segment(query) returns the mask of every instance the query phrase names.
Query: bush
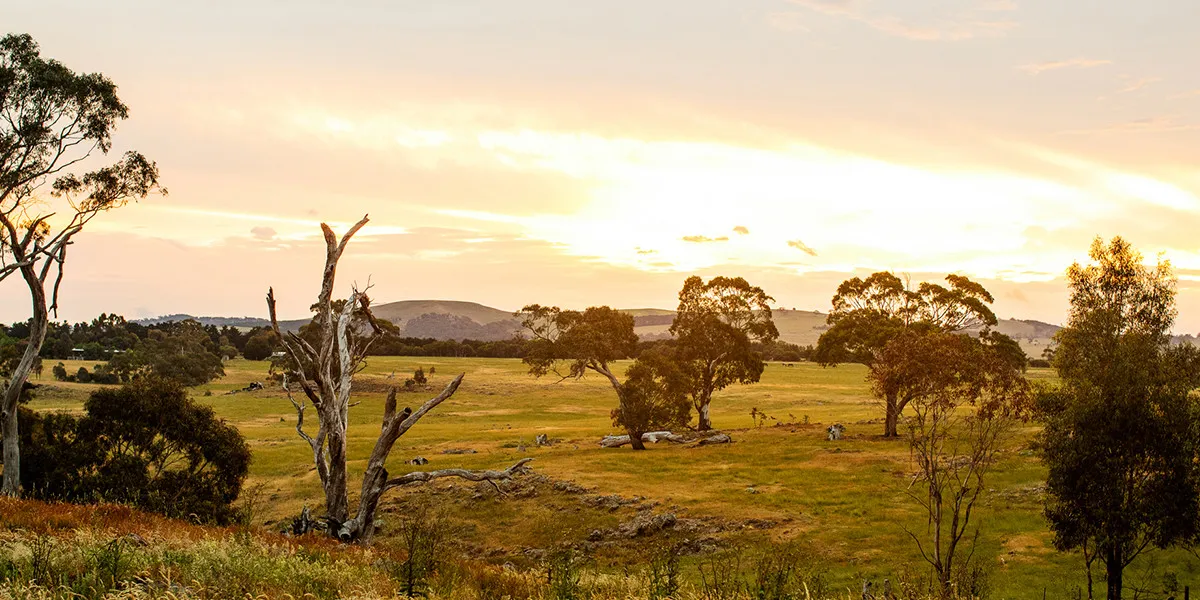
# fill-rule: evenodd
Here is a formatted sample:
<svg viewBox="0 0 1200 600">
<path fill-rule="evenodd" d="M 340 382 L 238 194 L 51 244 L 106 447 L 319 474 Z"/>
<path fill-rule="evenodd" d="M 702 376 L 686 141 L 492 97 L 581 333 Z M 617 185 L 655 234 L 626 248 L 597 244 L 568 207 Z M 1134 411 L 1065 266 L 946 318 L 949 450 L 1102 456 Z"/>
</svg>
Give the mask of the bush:
<svg viewBox="0 0 1200 600">
<path fill-rule="evenodd" d="M 65 367 L 64 363 L 60 362 L 52 368 L 52 373 L 56 381 L 67 381 L 68 376 Z"/>
<path fill-rule="evenodd" d="M 272 331 L 264 331 L 254 335 L 248 339 L 242 351 L 244 358 L 257 361 L 269 358 L 274 350 L 276 337 Z"/>
<path fill-rule="evenodd" d="M 32 497 L 77 502 L 111 501 L 125 503 L 173 517 L 192 517 L 211 522 L 228 523 L 236 516 L 232 506 L 247 475 L 250 461 L 250 449 L 236 428 L 217 419 L 211 408 L 194 404 L 177 382 L 147 377 L 121 388 L 95 391 L 85 405 L 86 414 L 81 419 L 65 414 L 40 415 L 29 410 L 22 410 L 22 485 Z"/>
</svg>

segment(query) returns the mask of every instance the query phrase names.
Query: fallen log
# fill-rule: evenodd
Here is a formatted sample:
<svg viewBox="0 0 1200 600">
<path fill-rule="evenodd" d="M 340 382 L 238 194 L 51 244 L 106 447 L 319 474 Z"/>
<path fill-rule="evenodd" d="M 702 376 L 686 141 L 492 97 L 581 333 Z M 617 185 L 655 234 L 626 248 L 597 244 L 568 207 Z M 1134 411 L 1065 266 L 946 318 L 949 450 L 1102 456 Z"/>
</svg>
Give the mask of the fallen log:
<svg viewBox="0 0 1200 600">
<path fill-rule="evenodd" d="M 648 432 L 641 435 L 642 442 L 657 443 L 662 440 L 669 441 L 675 443 L 686 443 L 686 440 L 680 436 L 669 431 L 660 431 L 656 432 Z M 631 439 L 629 435 L 620 435 L 614 436 L 610 435 L 603 438 L 600 443 L 601 446 L 607 448 L 617 448 L 631 443 Z"/>
<path fill-rule="evenodd" d="M 671 443 L 685 444 L 697 441 L 695 440 L 689 441 L 687 438 L 669 431 L 643 433 L 642 442 L 657 443 L 664 440 Z M 631 443 L 630 435 L 610 435 L 603 438 L 600 442 L 600 446 L 607 448 L 617 448 Z M 733 440 L 726 434 L 719 434 L 698 440 L 697 444 L 701 445 L 729 443 Z"/>
</svg>

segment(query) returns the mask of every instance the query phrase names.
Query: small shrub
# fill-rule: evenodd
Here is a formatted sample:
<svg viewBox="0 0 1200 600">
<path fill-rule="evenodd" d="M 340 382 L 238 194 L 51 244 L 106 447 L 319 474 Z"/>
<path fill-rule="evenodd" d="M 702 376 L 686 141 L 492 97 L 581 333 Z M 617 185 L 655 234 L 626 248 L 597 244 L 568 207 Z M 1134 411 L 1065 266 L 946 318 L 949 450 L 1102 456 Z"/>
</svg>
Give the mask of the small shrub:
<svg viewBox="0 0 1200 600">
<path fill-rule="evenodd" d="M 423 507 L 402 520 L 398 534 L 401 547 L 406 553 L 404 561 L 397 564 L 392 570 L 393 577 L 400 583 L 400 592 L 408 598 L 429 597 L 430 581 L 437 570 L 440 561 L 447 523 L 440 516 L 432 515 L 428 509 Z"/>
<path fill-rule="evenodd" d="M 657 548 L 651 559 L 649 567 L 649 586 L 648 595 L 650 600 L 665 600 L 676 597 L 680 588 L 680 567 L 679 562 L 680 548 L 674 545 L 664 544 Z"/>
<path fill-rule="evenodd" d="M 735 548 L 711 554 L 701 559 L 698 565 L 702 595 L 707 600 L 733 600 L 741 598 L 744 587 L 741 574 L 741 551 Z"/>
<path fill-rule="evenodd" d="M 472 583 L 478 600 L 521 600 L 540 599 L 544 597 L 545 583 L 530 573 L 523 573 L 495 566 L 472 563 L 465 566 L 463 577 Z"/>
<path fill-rule="evenodd" d="M 549 600 L 577 600 L 583 597 L 583 592 L 581 584 L 582 568 L 586 562 L 586 557 L 578 550 L 569 546 L 559 546 L 548 552 L 545 563 L 547 576 L 548 596 Z"/>
</svg>

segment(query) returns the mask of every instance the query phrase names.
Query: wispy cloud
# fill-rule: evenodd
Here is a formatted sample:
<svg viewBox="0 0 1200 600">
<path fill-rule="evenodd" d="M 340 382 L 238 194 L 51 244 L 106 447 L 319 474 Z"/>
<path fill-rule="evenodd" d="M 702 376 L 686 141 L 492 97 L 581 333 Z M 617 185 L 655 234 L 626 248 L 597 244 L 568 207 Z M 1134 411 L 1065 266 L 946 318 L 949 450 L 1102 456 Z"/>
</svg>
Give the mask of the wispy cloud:
<svg viewBox="0 0 1200 600">
<path fill-rule="evenodd" d="M 916 41 L 959 41 L 983 37 L 999 37 L 1019 24 L 1009 19 L 997 19 L 994 12 L 1015 10 L 1016 4 L 1007 0 L 987 0 L 971 2 L 968 6 L 943 17 L 930 20 L 915 19 L 885 12 L 866 0 L 789 0 L 795 4 L 828 16 L 851 19 L 883 33 Z"/>
<path fill-rule="evenodd" d="M 1104 127 L 1060 131 L 1059 134 L 1066 135 L 1095 134 L 1135 134 L 1176 132 L 1200 130 L 1200 125 L 1191 123 L 1181 122 L 1177 116 L 1157 116 L 1139 119 Z"/>
<path fill-rule="evenodd" d="M 814 257 L 817 256 L 817 252 L 812 248 L 799 239 L 787 241 L 788 247 L 794 248 Z"/>
<path fill-rule="evenodd" d="M 733 231 L 740 235 L 748 235 L 750 232 L 748 228 L 744 226 L 734 226 Z"/>
<path fill-rule="evenodd" d="M 255 227 L 250 230 L 252 237 L 259 240 L 268 241 L 273 240 L 277 235 L 276 229 L 269 227 L 261 227 Z"/>
<path fill-rule="evenodd" d="M 765 18 L 767 25 L 774 29 L 787 32 L 795 32 L 799 31 L 804 32 L 811 31 L 808 27 L 803 24 L 803 17 L 802 13 L 791 11 L 780 11 L 768 13 Z"/>
<path fill-rule="evenodd" d="M 1169 96 L 1168 99 L 1182 99 L 1187 98 L 1200 97 L 1200 89 L 1194 89 Z"/>
<path fill-rule="evenodd" d="M 1163 80 L 1158 77 L 1146 77 L 1131 81 L 1122 88 L 1117 91 L 1117 93 L 1129 93 L 1140 90 L 1153 83 L 1161 81 Z"/>
<path fill-rule="evenodd" d="M 727 236 L 711 237 L 701 235 L 688 235 L 681 238 L 683 242 L 696 243 L 703 243 L 726 242 L 730 240 Z"/>
<path fill-rule="evenodd" d="M 1074 58 L 1064 60 L 1050 61 L 1021 65 L 1015 68 L 1033 75 L 1037 75 L 1049 71 L 1071 68 L 1090 68 L 1112 64 L 1112 60 L 1099 59 Z"/>
</svg>

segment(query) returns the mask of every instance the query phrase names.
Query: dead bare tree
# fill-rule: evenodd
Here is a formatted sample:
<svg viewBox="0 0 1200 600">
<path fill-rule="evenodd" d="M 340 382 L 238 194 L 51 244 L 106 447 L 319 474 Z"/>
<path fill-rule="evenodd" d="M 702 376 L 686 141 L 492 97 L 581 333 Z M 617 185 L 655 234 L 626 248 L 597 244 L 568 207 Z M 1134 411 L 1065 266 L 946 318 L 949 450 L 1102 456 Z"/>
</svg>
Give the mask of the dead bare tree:
<svg viewBox="0 0 1200 600">
<path fill-rule="evenodd" d="M 1016 423 L 1027 412 L 1028 386 L 1020 369 L 987 341 L 963 335 L 940 333 L 917 335 L 909 333 L 898 336 L 883 348 L 881 367 L 869 375 L 877 388 L 888 385 L 888 378 L 902 378 L 911 385 L 913 413 L 908 420 L 910 449 L 918 470 L 907 492 L 928 517 L 924 534 L 905 529 L 936 576 L 941 597 L 950 597 L 956 590 L 975 597 L 971 590 L 958 588 L 981 583 L 972 576 L 971 567 L 979 531 L 972 518 L 1001 451 Z"/>
<path fill-rule="evenodd" d="M 314 463 L 325 493 L 326 515 L 330 533 L 342 541 L 368 543 L 374 531 L 374 517 L 383 494 L 396 487 L 448 477 L 455 477 L 473 481 L 494 481 L 510 479 L 525 470 L 530 458 L 524 459 L 504 470 L 473 471 L 458 469 L 413 472 L 395 477 L 390 476 L 385 465 L 394 444 L 425 415 L 458 391 L 465 374 L 460 374 L 439 394 L 414 410 L 407 407 L 397 412 L 397 390 L 393 387 L 387 397 L 380 434 L 368 461 L 357 506 L 352 518 L 347 483 L 347 426 L 354 375 L 365 367 L 365 357 L 370 346 L 383 332 L 371 311 L 367 290 L 354 290 L 338 311 L 332 298 L 337 265 L 348 242 L 369 220 L 365 215 L 338 240 L 331 228 L 321 223 L 327 250 L 321 288 L 315 308 L 315 333 L 306 338 L 291 332 L 282 332 L 278 323 L 273 288 L 268 292 L 267 301 L 272 327 L 287 351 L 291 369 L 285 376 L 284 386 L 298 416 L 296 431 L 311 449 Z M 315 409 L 318 423 L 315 436 L 306 431 L 304 419 L 308 407 Z M 295 378 L 304 394 L 300 401 L 294 397 L 288 385 L 289 378 Z"/>
</svg>

